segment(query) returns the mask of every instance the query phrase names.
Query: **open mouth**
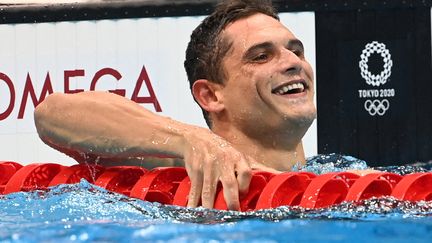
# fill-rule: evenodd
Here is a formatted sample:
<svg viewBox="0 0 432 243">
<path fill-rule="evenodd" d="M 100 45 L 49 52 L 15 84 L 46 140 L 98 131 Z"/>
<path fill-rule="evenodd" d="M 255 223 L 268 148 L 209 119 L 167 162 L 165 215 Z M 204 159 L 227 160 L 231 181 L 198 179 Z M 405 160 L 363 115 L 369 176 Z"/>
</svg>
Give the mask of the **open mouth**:
<svg viewBox="0 0 432 243">
<path fill-rule="evenodd" d="M 306 91 L 307 87 L 306 83 L 303 81 L 296 81 L 294 82 L 286 83 L 275 88 L 272 91 L 273 94 L 282 95 L 297 94 L 302 93 Z"/>
</svg>

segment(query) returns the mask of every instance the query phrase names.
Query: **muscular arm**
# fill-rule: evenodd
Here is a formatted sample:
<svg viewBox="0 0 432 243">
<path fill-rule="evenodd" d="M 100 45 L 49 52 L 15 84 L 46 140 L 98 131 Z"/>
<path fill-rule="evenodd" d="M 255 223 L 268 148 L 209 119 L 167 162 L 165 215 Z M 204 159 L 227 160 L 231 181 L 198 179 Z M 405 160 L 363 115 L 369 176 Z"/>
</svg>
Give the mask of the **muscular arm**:
<svg viewBox="0 0 432 243">
<path fill-rule="evenodd" d="M 123 97 L 105 92 L 84 92 L 76 94 L 53 94 L 47 97 L 35 110 L 35 124 L 40 137 L 47 144 L 73 157 L 79 161 L 97 160 L 102 163 L 109 164 L 151 156 L 160 155 L 176 158 L 183 159 L 191 181 L 191 189 L 188 206 L 197 206 L 201 197 L 203 207 L 213 207 L 217 183 L 221 181 L 224 188 L 225 199 L 230 209 L 239 209 L 239 191 L 242 193 L 247 192 L 251 176 L 249 162 L 244 155 L 235 149 L 223 139 L 207 129 L 178 122 L 166 117 L 160 116 L 149 111 L 135 103 Z"/>
<path fill-rule="evenodd" d="M 98 156 L 102 159 L 116 160 L 161 154 L 173 157 L 182 158 L 183 145 L 181 131 L 188 129 L 186 124 L 181 124 L 168 118 L 157 115 L 143 108 L 137 104 L 123 97 L 105 92 L 85 92 L 72 95 L 62 94 L 52 94 L 35 109 L 35 124 L 41 139 L 49 145 L 75 157 L 77 152 L 89 157 Z"/>
</svg>

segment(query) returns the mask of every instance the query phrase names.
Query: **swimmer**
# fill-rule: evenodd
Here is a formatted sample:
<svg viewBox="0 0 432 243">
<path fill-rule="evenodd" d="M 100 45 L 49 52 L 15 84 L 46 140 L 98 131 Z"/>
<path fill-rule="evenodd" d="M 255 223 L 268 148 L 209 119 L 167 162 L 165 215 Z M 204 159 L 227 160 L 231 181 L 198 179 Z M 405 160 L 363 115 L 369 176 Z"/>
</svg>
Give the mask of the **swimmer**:
<svg viewBox="0 0 432 243">
<path fill-rule="evenodd" d="M 189 125 L 155 114 L 130 100 L 108 92 L 85 92 L 74 94 L 51 94 L 35 109 L 35 122 L 40 138 L 47 144 L 73 157 L 79 162 L 97 162 L 106 165 L 132 164 L 150 166 L 185 166 L 191 181 L 191 189 L 188 199 L 188 206 L 195 207 L 201 202 L 203 207 L 212 208 L 218 183 L 223 184 L 223 193 L 229 209 L 239 210 L 239 197 L 247 193 L 253 169 L 275 171 L 289 171 L 295 163 L 305 163 L 302 138 L 316 117 L 316 109 L 313 101 L 314 93 L 313 69 L 305 58 L 305 51 L 301 41 L 286 27 L 281 23 L 270 1 L 258 0 L 229 0 L 221 2 L 212 14 L 205 19 L 193 32 L 186 51 L 185 67 L 194 99 L 201 107 L 206 121 L 210 129 Z"/>
</svg>

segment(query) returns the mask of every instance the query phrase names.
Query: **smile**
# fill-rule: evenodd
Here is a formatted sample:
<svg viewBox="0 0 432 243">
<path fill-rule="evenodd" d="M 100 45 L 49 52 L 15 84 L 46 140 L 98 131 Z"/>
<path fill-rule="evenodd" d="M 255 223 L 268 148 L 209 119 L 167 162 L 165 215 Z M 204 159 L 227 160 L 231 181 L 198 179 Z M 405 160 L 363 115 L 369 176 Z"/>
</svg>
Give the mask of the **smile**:
<svg viewBox="0 0 432 243">
<path fill-rule="evenodd" d="M 296 81 L 292 82 L 286 83 L 275 88 L 272 91 L 273 94 L 282 95 L 292 94 L 296 94 L 301 93 L 305 91 L 307 87 L 304 81 Z"/>
</svg>

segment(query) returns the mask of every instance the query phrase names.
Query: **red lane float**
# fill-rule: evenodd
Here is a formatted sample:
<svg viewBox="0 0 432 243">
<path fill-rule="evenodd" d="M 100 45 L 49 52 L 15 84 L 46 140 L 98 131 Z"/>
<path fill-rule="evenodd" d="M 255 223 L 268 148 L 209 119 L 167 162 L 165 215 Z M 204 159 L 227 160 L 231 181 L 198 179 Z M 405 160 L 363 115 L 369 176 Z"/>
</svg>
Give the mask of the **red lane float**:
<svg viewBox="0 0 432 243">
<path fill-rule="evenodd" d="M 50 163 L 35 163 L 22 167 L 15 172 L 6 184 L 3 193 L 6 194 L 14 192 L 24 191 L 39 190 L 46 190 L 50 182 L 60 171 L 63 167 L 62 165 Z"/>
<path fill-rule="evenodd" d="M 94 183 L 101 174 L 105 169 L 104 167 L 98 165 L 78 164 L 77 165 L 67 166 L 63 167 L 61 171 L 51 180 L 49 186 L 53 186 L 61 184 L 71 184 L 78 183 L 81 179 L 85 179 L 91 183 Z"/>
<path fill-rule="evenodd" d="M 240 211 L 247 211 L 272 208 L 282 206 L 298 206 L 306 208 L 322 208 L 348 201 L 359 201 L 373 197 L 392 196 L 400 200 L 419 201 L 432 201 L 432 172 L 424 173 L 414 173 L 403 176 L 386 172 L 373 173 L 362 176 L 348 172 L 336 172 L 319 175 L 307 172 L 289 172 L 277 174 L 261 171 L 254 171 L 248 193 L 240 198 Z M 24 166 L 18 163 L 10 161 L 0 162 L 0 194 L 7 194 L 20 191 L 47 190 L 51 186 L 76 183 L 83 179 L 108 190 L 143 200 L 181 206 L 187 206 L 189 192 L 191 183 L 184 168 L 176 167 L 156 168 L 149 171 L 141 167 L 133 166 L 120 166 L 104 167 L 97 165 L 77 165 L 67 166 L 51 163 L 37 163 Z M 227 210 L 222 186 L 218 184 L 214 206 L 217 209 Z"/>
<path fill-rule="evenodd" d="M 0 194 L 5 192 L 4 191 L 5 187 L 7 183 L 10 179 L 16 172 L 16 171 L 22 167 L 23 166 L 15 162 L 9 161 L 3 161 L 5 162 L 0 162 Z"/>
<path fill-rule="evenodd" d="M 414 173 L 405 176 L 397 183 L 393 190 L 391 195 L 397 199 L 413 201 L 418 201 L 422 200 L 427 201 L 432 201 L 432 173 Z"/>
<path fill-rule="evenodd" d="M 345 198 L 350 188 L 353 183 L 359 176 L 356 174 L 348 172 L 333 172 L 324 174 L 323 174 L 313 179 L 304 191 L 303 196 L 299 205 L 305 208 L 320 208 L 327 207 L 332 205 L 341 203 Z"/>
<path fill-rule="evenodd" d="M 355 201 L 367 199 L 374 197 L 379 197 L 391 195 L 393 189 L 396 184 L 401 180 L 402 176 L 392 173 L 383 172 L 381 173 L 372 173 L 358 178 L 351 187 L 349 191 L 346 196 L 345 201 Z"/>
<path fill-rule="evenodd" d="M 263 189 L 261 194 L 258 199 L 256 206 L 256 209 L 260 209 L 273 208 L 280 206 L 280 205 L 295 206 L 299 205 L 301 199 L 306 189 L 310 183 L 312 179 L 316 177 L 314 174 L 305 172 L 287 172 L 276 175 L 271 178 L 267 184 Z"/>
<path fill-rule="evenodd" d="M 254 173 L 251 180 L 248 193 L 244 196 L 240 198 L 240 211 L 250 211 L 255 210 L 257 201 L 267 183 L 267 177 L 258 173 Z M 218 190 L 214 204 L 214 209 L 227 210 L 228 208 L 226 202 L 224 198 L 223 190 L 222 186 L 219 186 Z"/>
<path fill-rule="evenodd" d="M 160 167 L 152 170 L 142 176 L 136 183 L 133 187 L 129 196 L 152 202 L 159 202 L 165 204 L 172 204 L 174 197 L 176 191 L 180 183 L 187 175 L 186 170 L 181 167 L 168 167 L 164 168 Z"/>
<path fill-rule="evenodd" d="M 106 169 L 96 180 L 94 184 L 98 186 L 102 187 L 108 190 L 113 191 L 129 196 L 132 188 L 137 182 L 148 170 L 144 168 L 135 166 L 114 166 Z"/>
</svg>

